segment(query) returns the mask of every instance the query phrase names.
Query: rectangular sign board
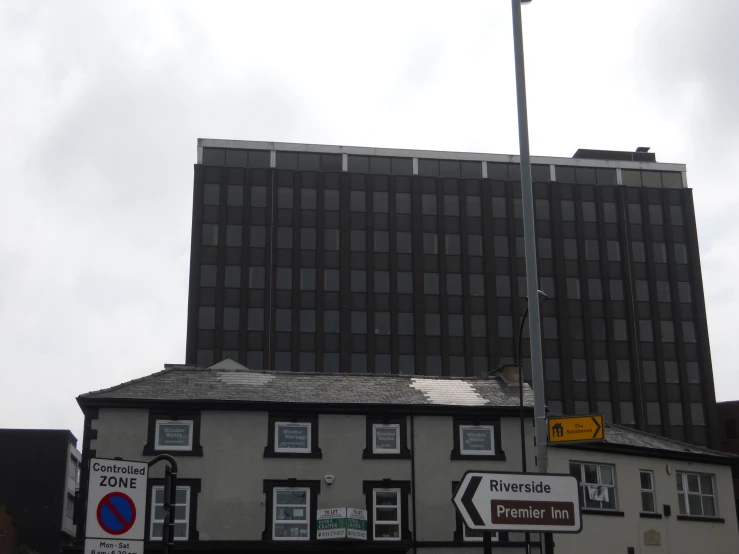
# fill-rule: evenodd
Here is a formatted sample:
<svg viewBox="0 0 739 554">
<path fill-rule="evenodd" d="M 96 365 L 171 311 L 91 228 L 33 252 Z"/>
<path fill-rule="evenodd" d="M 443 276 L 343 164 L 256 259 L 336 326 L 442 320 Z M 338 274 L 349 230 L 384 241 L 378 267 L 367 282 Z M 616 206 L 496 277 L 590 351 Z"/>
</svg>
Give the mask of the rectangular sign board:
<svg viewBox="0 0 739 554">
<path fill-rule="evenodd" d="M 352 508 L 347 508 L 347 538 L 352 539 L 367 540 L 367 510 L 356 509 Z"/>
<path fill-rule="evenodd" d="M 106 542 L 118 544 L 144 540 L 145 524 L 148 464 L 143 462 L 94 458 L 90 460 L 86 526 L 86 539 L 112 539 Z M 120 550 L 114 546 L 108 548 Z"/>
<path fill-rule="evenodd" d="M 316 517 L 316 527 L 317 531 L 316 535 L 317 539 L 340 539 L 346 537 L 346 524 L 347 508 L 343 507 L 338 508 L 318 509 Z"/>
<path fill-rule="evenodd" d="M 548 427 L 548 439 L 549 443 L 599 441 L 605 440 L 604 422 L 604 418 L 602 414 L 590 414 L 588 415 L 551 417 L 547 419 Z"/>
<path fill-rule="evenodd" d="M 470 529 L 485 531 L 503 531 L 577 533 L 581 530 L 579 487 L 575 478 L 569 475 L 552 474 L 486 472 L 467 471 L 453 496 L 453 503 Z"/>
<path fill-rule="evenodd" d="M 132 540 L 104 539 L 85 539 L 84 554 L 144 554 L 144 541 Z"/>
</svg>

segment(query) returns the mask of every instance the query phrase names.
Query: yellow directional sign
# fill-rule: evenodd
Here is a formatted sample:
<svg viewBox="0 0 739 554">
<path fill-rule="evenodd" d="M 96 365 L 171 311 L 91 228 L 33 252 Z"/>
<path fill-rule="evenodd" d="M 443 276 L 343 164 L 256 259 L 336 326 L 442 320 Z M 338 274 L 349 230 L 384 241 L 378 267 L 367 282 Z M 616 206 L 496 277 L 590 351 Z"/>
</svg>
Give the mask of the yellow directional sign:
<svg viewBox="0 0 739 554">
<path fill-rule="evenodd" d="M 602 414 L 591 414 L 587 415 L 548 417 L 548 437 L 549 443 L 597 441 L 604 440 L 604 419 Z"/>
</svg>

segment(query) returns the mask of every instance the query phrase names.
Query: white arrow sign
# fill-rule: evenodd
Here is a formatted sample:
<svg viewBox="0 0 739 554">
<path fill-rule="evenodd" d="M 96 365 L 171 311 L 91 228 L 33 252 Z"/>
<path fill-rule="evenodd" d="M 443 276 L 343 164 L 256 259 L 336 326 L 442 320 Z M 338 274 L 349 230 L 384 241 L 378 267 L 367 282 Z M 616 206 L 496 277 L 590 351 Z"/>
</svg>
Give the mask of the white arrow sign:
<svg viewBox="0 0 739 554">
<path fill-rule="evenodd" d="M 578 533 L 581 529 L 581 520 L 579 494 L 579 486 L 575 478 L 569 475 L 520 473 L 480 472 L 470 471 L 465 474 L 453 496 L 453 503 L 469 528 L 476 530 L 501 531 Z"/>
</svg>

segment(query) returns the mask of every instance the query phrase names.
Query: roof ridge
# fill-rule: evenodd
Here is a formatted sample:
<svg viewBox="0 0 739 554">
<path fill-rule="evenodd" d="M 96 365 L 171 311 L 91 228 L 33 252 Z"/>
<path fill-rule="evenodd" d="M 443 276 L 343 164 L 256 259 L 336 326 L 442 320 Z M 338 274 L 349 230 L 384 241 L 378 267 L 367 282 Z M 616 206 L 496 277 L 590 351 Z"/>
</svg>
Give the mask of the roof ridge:
<svg viewBox="0 0 739 554">
<path fill-rule="evenodd" d="M 165 367 L 164 369 L 148 375 L 130 380 L 111 387 L 95 390 L 80 394 L 77 398 L 83 398 L 95 394 L 114 391 L 130 385 L 139 382 L 154 378 L 160 375 L 184 369 L 189 369 L 191 368 L 175 367 Z"/>
<path fill-rule="evenodd" d="M 655 434 L 639 429 L 619 424 L 606 422 L 606 427 L 614 427 L 645 436 L 657 438 L 663 441 L 683 446 L 687 446 L 693 449 L 696 449 L 714 455 L 718 455 L 730 457 L 732 454 L 711 449 L 698 445 L 677 440 L 670 437 Z M 684 449 L 686 451 L 690 450 Z"/>
</svg>

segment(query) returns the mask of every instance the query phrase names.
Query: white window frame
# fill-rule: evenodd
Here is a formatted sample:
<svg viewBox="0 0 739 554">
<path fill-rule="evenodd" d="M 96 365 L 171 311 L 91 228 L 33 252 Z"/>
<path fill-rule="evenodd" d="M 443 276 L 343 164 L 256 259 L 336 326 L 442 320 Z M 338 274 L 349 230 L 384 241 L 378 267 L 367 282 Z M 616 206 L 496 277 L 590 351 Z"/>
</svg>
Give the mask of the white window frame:
<svg viewBox="0 0 739 554">
<path fill-rule="evenodd" d="M 154 451 L 192 451 L 194 428 L 194 420 L 169 420 L 156 419 L 155 424 Z M 189 438 L 187 446 L 168 446 L 159 444 L 160 434 L 160 425 L 189 425 Z"/>
<path fill-rule="evenodd" d="M 609 464 L 603 464 L 595 462 L 583 461 L 577 461 L 571 460 L 568 464 L 577 464 L 580 469 L 580 480 L 578 484 L 582 495 L 582 501 L 581 505 L 582 509 L 586 509 L 606 511 L 618 511 L 618 500 L 617 489 L 615 465 Z M 587 497 L 588 492 L 586 488 L 593 485 L 606 487 L 609 491 L 609 495 L 612 495 L 614 500 L 614 508 L 602 507 L 590 507 L 586 505 Z M 585 465 L 592 465 L 597 467 L 598 479 L 598 483 L 585 483 Z M 606 467 L 610 469 L 612 480 L 612 484 L 608 485 L 602 483 L 602 477 L 601 468 Z"/>
<path fill-rule="evenodd" d="M 495 439 L 496 441 L 495 432 L 495 427 L 491 425 L 465 425 L 459 424 L 459 451 L 461 455 L 478 456 L 488 456 L 495 455 Z M 491 444 L 491 450 L 469 450 L 464 448 L 464 430 L 485 430 L 490 432 Z"/>
<path fill-rule="evenodd" d="M 680 508 L 680 503 L 678 500 L 678 509 L 679 515 L 684 516 L 712 518 L 719 517 L 717 497 L 715 474 L 683 471 L 676 471 L 676 482 L 678 486 L 677 490 L 678 498 L 683 497 L 684 512 Z M 701 514 L 690 513 L 690 509 L 689 496 L 697 496 L 701 498 Z M 713 499 L 713 514 L 703 514 L 703 497 L 709 497 Z M 688 491 L 688 475 L 696 476 L 698 480 L 698 492 Z M 712 492 L 708 494 L 702 492 L 701 477 L 710 477 Z"/>
<path fill-rule="evenodd" d="M 641 496 L 645 494 L 650 494 L 652 498 L 653 510 L 646 510 L 644 504 L 643 497 L 641 503 L 641 508 L 642 513 L 657 513 L 656 488 L 655 490 L 654 472 L 651 470 L 640 470 L 640 480 L 639 480 Z M 641 480 L 642 474 L 645 474 L 649 475 L 651 487 L 650 489 L 643 488 Z"/>
<path fill-rule="evenodd" d="M 280 541 L 308 541 L 311 537 L 311 522 L 310 505 L 311 507 L 310 489 L 303 487 L 274 487 L 272 491 L 272 539 Z M 278 520 L 277 517 L 278 508 L 287 506 L 296 507 L 300 505 L 290 504 L 278 505 L 277 496 L 279 492 L 297 492 L 295 491 L 305 492 L 305 502 L 304 509 L 305 519 L 301 520 L 294 519 L 290 520 Z M 307 532 L 306 537 L 277 537 L 275 533 L 276 524 L 285 524 L 283 523 L 300 524 L 305 524 Z"/>
<path fill-rule="evenodd" d="M 164 486 L 153 486 L 151 494 L 151 505 L 149 529 L 149 536 L 150 540 L 161 540 L 163 536 L 154 534 L 154 523 L 163 523 L 164 519 L 155 519 L 156 509 L 156 492 L 161 490 L 164 495 Z M 175 541 L 184 541 L 189 540 L 189 521 L 191 501 L 191 486 L 177 486 L 177 491 L 186 491 L 185 514 L 185 519 L 175 519 L 174 523 L 185 523 L 185 537 L 175 537 Z M 175 504 L 174 509 L 176 515 L 176 506 L 182 506 L 182 504 Z"/>
<path fill-rule="evenodd" d="M 372 534 L 373 540 L 384 541 L 395 541 L 402 540 L 402 524 L 401 489 L 397 488 L 377 488 L 373 490 L 373 525 Z M 384 520 L 378 523 L 377 513 L 378 509 L 377 500 L 377 493 L 392 493 L 396 495 L 397 519 L 392 521 Z M 398 532 L 398 537 L 377 537 L 377 529 L 378 525 L 384 527 L 397 526 Z M 383 508 L 389 506 L 383 505 Z"/>
<path fill-rule="evenodd" d="M 296 422 L 276 421 L 274 425 L 274 453 L 312 453 L 312 423 L 308 422 Z M 279 447 L 279 431 L 280 427 L 303 427 L 307 428 L 307 448 L 301 448 Z"/>
<path fill-rule="evenodd" d="M 372 441 L 373 443 L 372 448 L 373 454 L 400 454 L 401 442 L 401 435 L 400 424 L 395 423 L 389 424 L 374 423 L 372 426 Z M 396 447 L 391 449 L 383 448 L 379 448 L 376 440 L 378 428 L 394 428 L 396 433 Z"/>
</svg>

